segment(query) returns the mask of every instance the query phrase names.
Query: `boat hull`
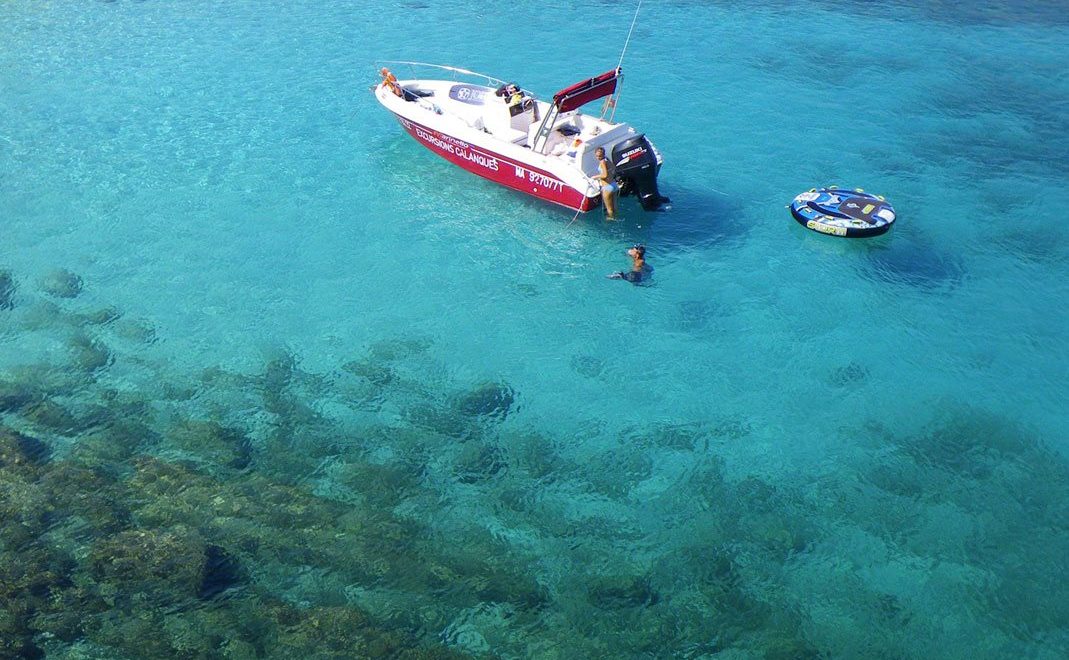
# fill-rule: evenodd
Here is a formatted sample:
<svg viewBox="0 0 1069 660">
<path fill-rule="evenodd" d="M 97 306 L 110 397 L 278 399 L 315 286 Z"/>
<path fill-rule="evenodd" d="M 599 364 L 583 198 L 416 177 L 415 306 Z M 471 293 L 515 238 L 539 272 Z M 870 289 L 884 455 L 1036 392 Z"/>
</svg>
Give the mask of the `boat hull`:
<svg viewBox="0 0 1069 660">
<path fill-rule="evenodd" d="M 502 154 L 484 146 L 478 146 L 425 125 L 396 113 L 392 113 L 403 129 L 419 143 L 442 158 L 467 171 L 504 186 L 576 211 L 586 212 L 597 206 L 601 200 L 597 197 L 589 197 L 548 171 Z"/>
</svg>

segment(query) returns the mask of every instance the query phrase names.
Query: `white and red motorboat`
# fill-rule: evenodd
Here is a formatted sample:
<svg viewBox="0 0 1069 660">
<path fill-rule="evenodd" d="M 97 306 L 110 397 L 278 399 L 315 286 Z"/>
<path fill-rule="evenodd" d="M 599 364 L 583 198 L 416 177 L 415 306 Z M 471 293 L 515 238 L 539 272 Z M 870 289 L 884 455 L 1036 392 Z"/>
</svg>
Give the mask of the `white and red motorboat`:
<svg viewBox="0 0 1069 660">
<path fill-rule="evenodd" d="M 669 201 L 658 192 L 657 179 L 663 158 L 650 141 L 629 125 L 581 113 L 581 106 L 607 96 L 606 109 L 612 108 L 621 72 L 620 67 L 560 90 L 546 103 L 526 90 L 496 78 L 454 67 L 410 62 L 392 63 L 450 73 L 454 79 L 419 78 L 385 81 L 373 88 L 376 98 L 418 142 L 440 156 L 470 172 L 511 188 L 582 213 L 601 205 L 600 183 L 592 178 L 599 172 L 595 151 L 600 146 L 616 165 L 616 176 L 622 196 L 635 194 L 645 210 L 658 210 Z M 457 80 L 458 76 L 479 80 L 479 84 Z"/>
</svg>

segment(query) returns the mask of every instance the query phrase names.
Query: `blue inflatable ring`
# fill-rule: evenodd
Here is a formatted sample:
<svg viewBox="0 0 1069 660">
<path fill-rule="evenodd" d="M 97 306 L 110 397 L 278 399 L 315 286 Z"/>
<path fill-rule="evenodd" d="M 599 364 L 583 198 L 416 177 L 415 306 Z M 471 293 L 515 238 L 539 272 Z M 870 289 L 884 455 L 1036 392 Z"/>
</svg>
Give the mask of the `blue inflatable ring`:
<svg viewBox="0 0 1069 660">
<path fill-rule="evenodd" d="M 895 220 L 895 212 L 883 197 L 866 193 L 860 189 L 849 190 L 836 187 L 809 190 L 796 196 L 790 206 L 792 214 L 797 221 L 807 228 L 825 234 L 844 237 L 868 237 L 880 235 L 888 231 Z"/>
</svg>

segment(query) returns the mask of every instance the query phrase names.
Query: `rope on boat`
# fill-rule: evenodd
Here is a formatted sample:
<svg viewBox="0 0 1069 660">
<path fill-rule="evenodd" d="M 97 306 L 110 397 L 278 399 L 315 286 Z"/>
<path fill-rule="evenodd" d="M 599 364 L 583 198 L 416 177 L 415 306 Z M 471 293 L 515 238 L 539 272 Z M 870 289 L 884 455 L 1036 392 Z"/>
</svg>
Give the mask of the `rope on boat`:
<svg viewBox="0 0 1069 660">
<path fill-rule="evenodd" d="M 622 63 L 632 35 L 643 0 L 639 0 L 625 43 L 623 47 L 617 67 L 618 71 L 622 67 Z M 622 83 L 622 77 L 618 84 L 616 92 L 612 104 L 612 111 L 609 117 L 609 123 L 613 122 L 618 101 L 621 93 Z"/>
<path fill-rule="evenodd" d="M 642 0 L 639 0 L 628 35 L 625 41 L 617 68 L 621 68 L 622 63 L 634 29 L 642 2 Z"/>
</svg>

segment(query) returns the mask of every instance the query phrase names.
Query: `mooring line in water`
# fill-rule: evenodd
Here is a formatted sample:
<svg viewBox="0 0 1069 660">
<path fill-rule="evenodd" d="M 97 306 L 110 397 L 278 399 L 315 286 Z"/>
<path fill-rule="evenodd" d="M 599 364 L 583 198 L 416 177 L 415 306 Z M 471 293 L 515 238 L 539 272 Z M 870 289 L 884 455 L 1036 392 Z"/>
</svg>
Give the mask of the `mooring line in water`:
<svg viewBox="0 0 1069 660">
<path fill-rule="evenodd" d="M 582 211 L 580 208 L 579 210 L 577 210 L 571 221 L 566 225 L 565 229 L 568 229 L 577 219 Z"/>
</svg>

